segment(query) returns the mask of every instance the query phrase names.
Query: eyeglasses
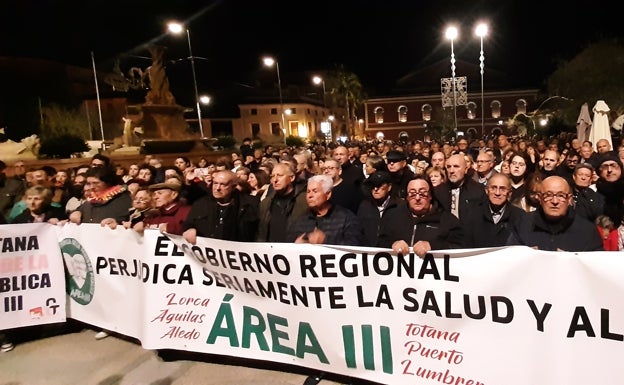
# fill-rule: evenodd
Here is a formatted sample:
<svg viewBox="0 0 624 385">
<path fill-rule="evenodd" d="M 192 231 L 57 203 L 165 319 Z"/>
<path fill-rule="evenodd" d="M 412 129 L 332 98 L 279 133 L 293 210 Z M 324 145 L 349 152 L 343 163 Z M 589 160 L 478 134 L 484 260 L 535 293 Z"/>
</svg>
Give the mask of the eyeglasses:
<svg viewBox="0 0 624 385">
<path fill-rule="evenodd" d="M 517 166 L 522 167 L 526 166 L 526 163 L 523 162 L 513 161 L 511 163 L 512 166 Z"/>
<path fill-rule="evenodd" d="M 559 200 L 565 200 L 571 197 L 571 194 L 567 193 L 559 192 L 560 193 L 546 192 L 539 194 L 539 195 L 542 200 L 546 202 L 551 201 L 556 197 Z"/>
<path fill-rule="evenodd" d="M 487 188 L 490 192 L 494 192 L 499 191 L 502 193 L 506 193 L 511 190 L 510 189 L 504 186 L 488 186 Z"/>
<path fill-rule="evenodd" d="M 600 165 L 600 169 L 617 168 L 619 168 L 619 165 L 617 163 L 613 162 L 614 163 L 604 163 Z"/>
<path fill-rule="evenodd" d="M 339 169 L 339 167 L 329 166 L 323 166 L 325 167 L 321 167 L 321 171 L 324 171 L 330 169 L 337 169 L 335 170 Z"/>
<path fill-rule="evenodd" d="M 418 197 L 423 198 L 428 198 L 429 196 L 429 191 L 427 190 L 411 190 L 407 191 L 408 198 L 414 198 Z"/>
<path fill-rule="evenodd" d="M 484 163 L 489 163 L 492 161 L 490 160 L 478 160 L 475 162 L 479 164 Z"/>
</svg>

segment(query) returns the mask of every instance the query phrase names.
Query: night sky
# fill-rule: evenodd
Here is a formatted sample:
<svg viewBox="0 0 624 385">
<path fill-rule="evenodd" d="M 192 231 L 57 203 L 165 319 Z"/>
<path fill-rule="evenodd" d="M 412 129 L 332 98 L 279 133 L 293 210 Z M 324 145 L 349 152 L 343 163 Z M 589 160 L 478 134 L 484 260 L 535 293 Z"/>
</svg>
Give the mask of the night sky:
<svg viewBox="0 0 624 385">
<path fill-rule="evenodd" d="M 327 70 L 339 63 L 358 75 L 365 86 L 381 90 L 391 88 L 395 81 L 411 71 L 448 58 L 450 75 L 450 42 L 444 38 L 444 29 L 452 21 L 462 30 L 454 45 L 457 59 L 479 63 L 479 42 L 472 30 L 478 20 L 489 21 L 491 31 L 484 44 L 486 69 L 493 68 L 508 74 L 528 86 L 538 86 L 556 67 L 559 60 L 568 60 L 596 39 L 622 36 L 622 21 L 615 9 L 617 2 L 595 1 L 554 2 L 548 1 L 393 1 L 349 0 L 285 1 L 235 0 L 209 1 L 176 0 L 172 1 L 92 0 L 1 0 L 0 5 L 0 56 L 22 56 L 44 58 L 87 67 L 91 67 L 91 51 L 95 55 L 98 66 L 111 67 L 115 58 L 119 58 L 124 71 L 131 65 L 148 66 L 149 61 L 139 56 L 149 56 L 144 44 L 155 43 L 165 45 L 172 60 L 189 56 L 186 37 L 174 37 L 165 33 L 167 20 L 176 19 L 188 23 L 194 56 L 198 58 L 197 72 L 201 84 L 222 81 L 246 83 L 251 73 L 261 70 L 261 55 L 270 54 L 277 56 L 282 73 Z"/>
</svg>

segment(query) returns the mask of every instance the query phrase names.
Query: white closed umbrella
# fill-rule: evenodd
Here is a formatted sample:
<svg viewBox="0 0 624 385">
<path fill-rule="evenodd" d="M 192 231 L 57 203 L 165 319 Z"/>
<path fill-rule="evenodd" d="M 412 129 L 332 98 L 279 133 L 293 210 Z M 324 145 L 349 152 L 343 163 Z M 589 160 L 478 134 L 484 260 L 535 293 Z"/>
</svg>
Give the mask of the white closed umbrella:
<svg viewBox="0 0 624 385">
<path fill-rule="evenodd" d="M 592 143 L 594 150 L 596 150 L 596 143 L 601 139 L 606 139 L 609 143 L 612 149 L 613 145 L 611 137 L 609 121 L 608 115 L 610 110 L 608 106 L 604 100 L 598 100 L 592 110 L 594 114 L 589 139 Z"/>
</svg>

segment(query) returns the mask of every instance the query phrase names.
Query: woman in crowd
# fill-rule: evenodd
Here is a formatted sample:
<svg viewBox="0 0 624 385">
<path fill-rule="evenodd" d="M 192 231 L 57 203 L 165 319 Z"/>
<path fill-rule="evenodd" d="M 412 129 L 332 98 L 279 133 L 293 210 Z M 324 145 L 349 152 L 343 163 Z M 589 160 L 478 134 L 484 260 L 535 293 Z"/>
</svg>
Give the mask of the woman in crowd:
<svg viewBox="0 0 624 385">
<path fill-rule="evenodd" d="M 426 171 L 426 175 L 431 182 L 434 187 L 438 186 L 446 181 L 446 176 L 445 169 L 435 166 L 431 166 L 433 167 L 429 167 Z"/>
<path fill-rule="evenodd" d="M 270 176 L 263 170 L 257 170 L 250 173 L 248 181 L 252 189 L 251 195 L 260 197 L 260 200 L 263 200 L 270 185 Z"/>
<path fill-rule="evenodd" d="M 28 208 L 16 217 L 15 217 L 12 223 L 41 223 L 45 222 L 55 224 L 68 218 L 63 207 L 56 207 L 51 205 L 53 193 L 50 189 L 42 186 L 32 186 L 26 190 L 24 197 Z"/>
</svg>

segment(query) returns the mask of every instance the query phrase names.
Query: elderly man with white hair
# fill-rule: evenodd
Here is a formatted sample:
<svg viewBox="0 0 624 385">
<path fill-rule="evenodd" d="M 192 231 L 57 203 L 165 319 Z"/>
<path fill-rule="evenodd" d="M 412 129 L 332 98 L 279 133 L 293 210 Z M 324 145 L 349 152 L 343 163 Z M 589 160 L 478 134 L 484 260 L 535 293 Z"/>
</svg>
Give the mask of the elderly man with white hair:
<svg viewBox="0 0 624 385">
<path fill-rule="evenodd" d="M 332 178 L 328 175 L 316 175 L 307 180 L 306 200 L 308 207 L 308 212 L 298 217 L 288 231 L 287 240 L 297 243 L 327 244 L 336 245 L 362 245 L 362 232 L 359 221 L 354 213 L 340 205 L 332 204 L 331 199 L 333 184 Z"/>
</svg>

